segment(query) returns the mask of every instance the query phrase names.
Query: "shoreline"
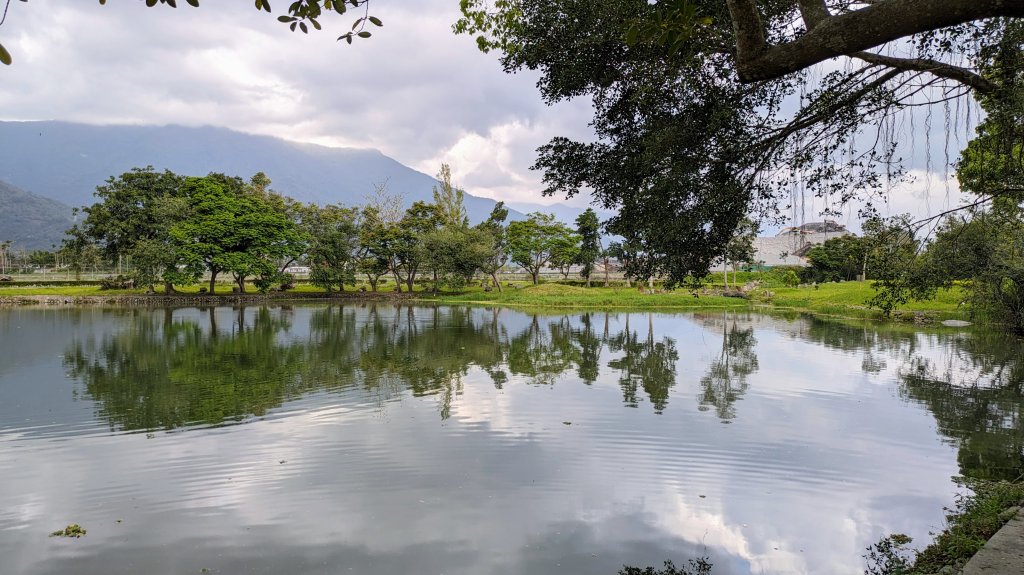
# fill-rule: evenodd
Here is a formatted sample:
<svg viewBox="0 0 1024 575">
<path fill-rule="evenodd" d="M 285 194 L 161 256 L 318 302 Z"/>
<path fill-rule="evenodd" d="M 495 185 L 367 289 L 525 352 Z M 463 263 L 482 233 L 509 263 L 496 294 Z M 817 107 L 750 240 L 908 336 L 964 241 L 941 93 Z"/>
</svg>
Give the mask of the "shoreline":
<svg viewBox="0 0 1024 575">
<path fill-rule="evenodd" d="M 897 310 L 888 318 L 862 305 L 851 305 L 828 301 L 820 302 L 783 300 L 778 301 L 707 294 L 695 297 L 688 293 L 658 294 L 631 297 L 636 291 L 617 291 L 612 293 L 571 288 L 558 288 L 541 291 L 527 288 L 502 294 L 489 294 L 470 292 L 450 294 L 435 294 L 427 292 L 349 291 L 332 293 L 305 291 L 237 294 L 233 293 L 218 294 L 178 293 L 174 294 L 112 293 L 108 295 L 35 294 L 3 295 L 0 288 L 0 309 L 20 307 L 104 306 L 152 308 L 157 307 L 202 307 L 302 303 L 382 302 L 387 303 L 401 302 L 428 305 L 451 305 L 490 306 L 530 310 L 605 310 L 628 311 L 747 311 L 763 313 L 805 314 L 826 319 L 868 321 L 894 325 L 939 326 L 944 319 L 965 319 L 964 314 L 950 310 L 939 305 L 933 307 L 921 306 L 911 310 Z"/>
<path fill-rule="evenodd" d="M 231 304 L 258 304 L 270 302 L 304 301 L 315 302 L 350 301 L 380 301 L 385 302 L 414 299 L 412 294 L 403 293 L 371 292 L 302 293 L 278 292 L 270 293 L 208 295 L 190 294 L 114 294 L 105 296 L 93 295 L 30 295 L 0 296 L 0 308 L 9 307 L 42 306 L 90 306 L 105 305 L 149 307 L 182 306 L 206 307 Z"/>
</svg>

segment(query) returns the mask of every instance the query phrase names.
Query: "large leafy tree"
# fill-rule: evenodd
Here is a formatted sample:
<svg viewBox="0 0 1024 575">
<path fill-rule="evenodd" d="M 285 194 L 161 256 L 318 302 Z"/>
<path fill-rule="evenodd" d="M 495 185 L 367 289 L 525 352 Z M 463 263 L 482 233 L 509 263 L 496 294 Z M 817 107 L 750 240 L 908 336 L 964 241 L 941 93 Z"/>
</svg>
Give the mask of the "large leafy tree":
<svg viewBox="0 0 1024 575">
<path fill-rule="evenodd" d="M 512 261 L 521 266 L 529 273 L 534 284 L 538 284 L 540 271 L 549 264 L 554 253 L 567 243 L 567 238 L 572 235 L 567 226 L 555 220 L 553 215 L 536 212 L 530 214 L 526 220 L 514 221 L 509 224 L 507 231 L 509 253 Z"/>
<path fill-rule="evenodd" d="M 329 294 L 335 288 L 343 292 L 345 284 L 354 285 L 358 259 L 362 250 L 360 243 L 359 209 L 330 205 L 320 208 L 314 205 L 309 205 L 304 209 L 303 226 L 307 229 L 310 242 L 307 250 L 311 271 L 310 280 L 314 285 L 324 288 Z"/>
<path fill-rule="evenodd" d="M 192 271 L 207 269 L 211 275 L 209 293 L 214 293 L 217 275 L 226 272 L 233 274 L 239 290 L 244 293 L 246 279 L 256 275 L 259 289 L 268 289 L 271 280 L 276 277 L 278 261 L 293 254 L 298 245 L 298 233 L 293 223 L 257 194 L 248 193 L 242 180 L 214 174 L 203 178 L 187 178 L 181 187 L 190 207 L 190 217 L 170 227 L 170 235 L 183 259 Z"/>
<path fill-rule="evenodd" d="M 968 96 L 1004 101 L 1006 78 L 981 72 L 1000 59 L 1001 49 L 1016 42 L 1012 31 L 1024 8 L 1019 2 L 947 0 L 874 0 L 870 2 L 819 0 L 662 0 L 513 0 L 494 3 L 466 0 L 456 31 L 475 34 L 482 49 L 500 49 L 506 71 L 528 69 L 540 71 L 539 91 L 548 102 L 588 96 L 594 103 L 593 141 L 556 138 L 541 148 L 536 167 L 544 172 L 545 193 L 571 195 L 590 189 L 598 202 L 619 213 L 608 222 L 608 230 L 634 244 L 646 256 L 632 260 L 629 272 L 641 277 L 664 273 L 671 284 L 701 277 L 723 253 L 736 227 L 751 211 L 772 217 L 794 192 L 826 195 L 838 202 L 883 189 L 887 178 L 902 174 L 893 152 L 898 133 L 893 120 L 902 110 Z M 848 60 L 831 70 L 808 70 L 811 65 L 839 56 Z"/>
<path fill-rule="evenodd" d="M 382 276 L 386 275 L 391 268 L 391 227 L 388 222 L 383 219 L 380 209 L 376 206 L 371 205 L 363 208 L 359 231 L 359 241 L 361 248 L 356 265 L 357 271 L 366 275 L 371 291 L 376 292 Z"/>
<path fill-rule="evenodd" d="M 187 203 L 181 193 L 182 177 L 169 171 L 157 172 L 151 167 L 135 168 L 116 177 L 112 177 L 96 189 L 95 195 L 98 201 L 83 210 L 85 217 L 80 226 L 81 233 L 99 246 L 108 260 L 126 259 L 131 262 L 132 274 L 138 285 L 150 285 L 161 279 L 165 282 L 165 292 L 173 292 L 173 281 L 179 277 L 177 266 L 179 259 L 175 246 L 170 242 L 169 233 L 171 226 L 187 217 Z"/>
<path fill-rule="evenodd" d="M 492 260 L 495 249 L 494 243 L 499 238 L 494 235 L 495 227 L 487 225 L 470 228 L 463 203 L 464 193 L 462 189 L 452 184 L 450 167 L 445 163 L 438 175 L 439 186 L 435 186 L 433 192 L 434 201 L 433 206 L 438 228 L 425 230 L 420 236 L 420 250 L 426 264 L 434 273 L 435 290 L 442 283 L 457 290 L 469 283 L 477 271 L 485 267 Z"/>
<path fill-rule="evenodd" d="M 399 285 L 404 283 L 408 291 L 412 293 L 416 277 L 429 256 L 421 243 L 425 236 L 439 228 L 441 221 L 436 205 L 418 201 L 407 209 L 401 220 L 389 227 L 392 271 Z"/>
</svg>

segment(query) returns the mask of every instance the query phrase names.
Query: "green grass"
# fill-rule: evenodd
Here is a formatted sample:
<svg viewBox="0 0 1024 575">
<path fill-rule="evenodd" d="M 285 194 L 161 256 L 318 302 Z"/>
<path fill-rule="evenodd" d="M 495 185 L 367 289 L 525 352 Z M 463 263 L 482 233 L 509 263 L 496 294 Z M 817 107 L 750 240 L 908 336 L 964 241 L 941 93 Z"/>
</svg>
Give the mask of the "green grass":
<svg viewBox="0 0 1024 575">
<path fill-rule="evenodd" d="M 869 308 L 866 303 L 874 294 L 870 281 L 864 282 L 821 283 L 816 287 L 805 287 L 791 288 L 781 287 L 767 289 L 774 294 L 768 300 L 773 307 L 810 311 L 821 314 L 854 317 L 880 318 L 882 313 L 875 309 Z M 960 287 L 955 287 L 951 290 L 940 290 L 934 299 L 921 302 L 912 301 L 896 308 L 894 315 L 909 314 L 916 312 L 923 312 L 935 319 L 961 318 L 967 313 L 961 303 L 967 296 Z M 765 290 L 758 292 L 763 295 Z"/>
<path fill-rule="evenodd" d="M 631 308 L 635 309 L 668 308 L 700 309 L 705 308 L 747 308 L 750 302 L 742 299 L 717 296 L 695 296 L 689 291 L 681 290 L 665 293 L 648 294 L 635 288 L 588 288 L 549 283 L 515 289 L 507 287 L 500 293 L 496 291 L 486 292 L 479 288 L 473 288 L 463 293 L 455 295 L 442 294 L 438 296 L 420 298 L 427 301 L 439 301 L 447 303 L 469 303 L 492 304 L 533 307 L 586 308 Z"/>
<path fill-rule="evenodd" d="M 143 289 L 123 290 L 102 290 L 97 286 L 28 286 L 8 287 L 0 286 L 0 297 L 25 296 L 64 296 L 68 297 L 87 296 L 113 296 L 137 294 L 145 293 Z"/>
<path fill-rule="evenodd" d="M 869 318 L 882 319 L 881 312 L 867 307 L 866 302 L 874 293 L 870 282 L 821 283 L 816 287 L 776 287 L 760 288 L 751 293 L 751 300 L 713 295 L 697 295 L 685 289 L 648 294 L 645 289 L 617 287 L 578 287 L 554 283 L 546 283 L 535 286 L 519 283 L 515 288 L 505 287 L 503 292 L 486 292 L 477 286 L 460 293 L 431 294 L 422 285 L 417 285 L 417 299 L 422 301 L 503 305 L 528 307 L 577 308 L 615 308 L 638 309 L 666 308 L 685 309 L 733 309 L 788 310 L 855 319 Z M 914 314 L 920 312 L 935 320 L 965 317 L 966 311 L 960 304 L 966 296 L 961 288 L 955 288 L 950 291 L 940 290 L 934 300 L 910 303 L 896 308 L 895 319 L 913 319 Z M 108 297 L 143 294 L 144 289 L 122 290 L 100 290 L 98 286 L 0 286 L 0 296 L 60 296 L 65 297 L 88 296 Z M 287 293 L 306 295 L 323 294 L 323 290 L 303 282 Z M 204 284 L 176 288 L 180 294 L 198 294 Z M 232 285 L 218 284 L 217 295 L 230 295 Z M 393 294 L 394 283 L 381 285 L 381 293 Z M 248 293 L 257 293 L 253 287 Z M 358 288 L 347 287 L 350 292 Z"/>
</svg>

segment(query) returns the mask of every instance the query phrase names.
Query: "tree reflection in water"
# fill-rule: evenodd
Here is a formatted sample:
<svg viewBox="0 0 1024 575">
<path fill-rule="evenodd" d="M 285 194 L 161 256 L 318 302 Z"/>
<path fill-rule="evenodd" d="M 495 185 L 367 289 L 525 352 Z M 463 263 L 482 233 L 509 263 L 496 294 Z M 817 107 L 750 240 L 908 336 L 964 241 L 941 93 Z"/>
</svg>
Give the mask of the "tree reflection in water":
<svg viewBox="0 0 1024 575">
<path fill-rule="evenodd" d="M 402 307 L 369 305 L 354 307 L 322 307 L 310 313 L 308 334 L 293 334 L 293 311 L 288 308 L 212 309 L 178 318 L 173 311 L 132 310 L 125 328 L 98 341 L 76 341 L 64 355 L 71 376 L 84 382 L 86 393 L 98 403 L 98 413 L 113 429 L 134 430 L 170 429 L 192 425 L 215 425 L 240 421 L 256 416 L 310 391 L 358 388 L 381 403 L 408 391 L 415 396 L 438 396 L 440 416 L 447 419 L 471 368 L 482 369 L 500 389 L 513 378 L 531 385 L 549 385 L 571 372 L 587 385 L 599 377 L 602 354 L 615 355 L 607 364 L 618 372 L 626 403 L 636 406 L 638 389 L 642 388 L 659 414 L 667 406 L 669 390 L 675 383 L 676 344 L 669 338 L 655 339 L 650 321 L 645 339 L 629 329 L 628 315 L 624 331 L 609 333 L 610 315 L 604 313 L 602 334 L 595 329 L 595 315 L 569 316 L 531 316 L 525 327 L 510 333 L 498 309 L 483 311 L 455 307 Z"/>
<path fill-rule="evenodd" d="M 574 380 L 589 385 L 604 377 L 619 384 L 625 406 L 638 408 L 644 394 L 657 414 L 666 410 L 677 379 L 678 349 L 675 339 L 656 335 L 654 314 L 585 313 L 580 315 L 531 315 L 506 310 L 452 307 L 361 306 L 304 309 L 302 328 L 297 328 L 299 314 L 287 307 L 192 310 L 128 310 L 122 331 L 74 343 L 64 354 L 70 375 L 83 383 L 86 395 L 96 401 L 97 415 L 116 430 L 172 429 L 192 425 L 219 425 L 253 418 L 311 391 L 359 390 L 363 397 L 382 402 L 406 394 L 437 397 L 441 418 L 448 418 L 471 369 L 487 374 L 497 389 L 513 384 L 546 385 Z M 1024 470 L 1024 343 L 994 333 L 924 333 L 901 327 L 854 325 L 811 319 L 783 320 L 748 314 L 690 316 L 723 335 L 721 346 L 699 382 L 698 407 L 712 411 L 724 422 L 738 417 L 736 402 L 743 397 L 758 366 L 756 331 L 770 328 L 795 339 L 862 355 L 861 368 L 868 373 L 894 374 L 904 399 L 925 406 L 937 420 L 939 430 L 957 449 L 962 474 L 972 477 L 1014 479 Z"/>
<path fill-rule="evenodd" d="M 757 341 L 754 335 L 754 326 L 740 327 L 737 315 L 723 316 L 718 317 L 716 323 L 721 323 L 722 335 L 722 346 L 718 357 L 712 360 L 707 373 L 700 381 L 701 389 L 699 403 L 702 410 L 714 408 L 716 414 L 724 423 L 736 417 L 735 403 L 749 388 L 748 377 L 758 370 L 758 360 L 755 350 Z"/>
</svg>

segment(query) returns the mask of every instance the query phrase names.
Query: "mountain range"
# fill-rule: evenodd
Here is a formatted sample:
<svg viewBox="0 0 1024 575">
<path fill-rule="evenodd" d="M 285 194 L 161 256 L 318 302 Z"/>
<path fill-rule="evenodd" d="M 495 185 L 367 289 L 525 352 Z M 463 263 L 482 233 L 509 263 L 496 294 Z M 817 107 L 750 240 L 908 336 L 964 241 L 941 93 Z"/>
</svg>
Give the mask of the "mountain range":
<svg viewBox="0 0 1024 575">
<path fill-rule="evenodd" d="M 52 231 L 70 220 L 70 207 L 93 204 L 93 191 L 108 178 L 147 165 L 185 175 L 205 175 L 213 171 L 247 178 L 262 170 L 272 181 L 273 190 L 305 202 L 363 205 L 378 184 L 386 184 L 389 193 L 402 195 L 407 206 L 417 200 L 430 201 L 436 180 L 375 150 L 331 147 L 294 142 L 274 137 L 248 134 L 218 127 L 148 126 L 102 126 L 53 121 L 0 122 L 0 181 L 8 183 L 1 189 L 4 215 L 0 217 L 0 240 L 11 239 L 23 247 L 30 245 L 45 247 L 59 242 L 62 233 Z M 517 203 L 510 209 L 510 219 L 520 219 L 527 211 L 547 211 L 569 224 L 583 209 L 561 204 L 551 206 Z M 471 222 L 485 220 L 495 202 L 467 191 L 464 202 Z M 48 226 L 27 226 L 29 221 L 39 222 L 43 214 L 48 214 Z"/>
<path fill-rule="evenodd" d="M 10 240 L 15 247 L 27 250 L 45 249 L 50 250 L 54 245 L 58 245 L 65 232 L 72 224 L 72 211 L 69 206 L 28 192 L 0 180 L 0 242 Z"/>
</svg>

